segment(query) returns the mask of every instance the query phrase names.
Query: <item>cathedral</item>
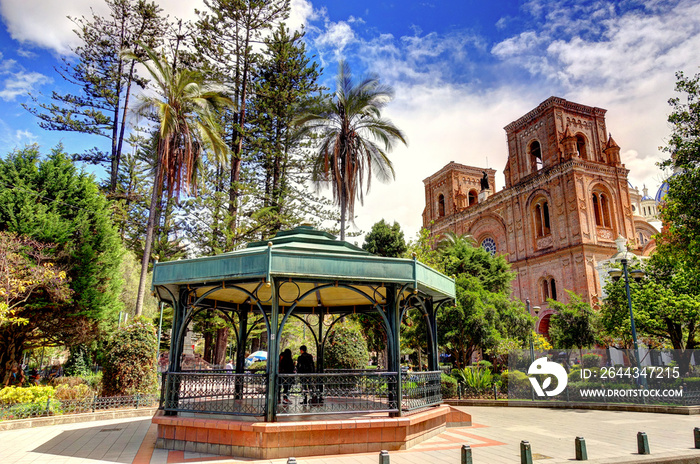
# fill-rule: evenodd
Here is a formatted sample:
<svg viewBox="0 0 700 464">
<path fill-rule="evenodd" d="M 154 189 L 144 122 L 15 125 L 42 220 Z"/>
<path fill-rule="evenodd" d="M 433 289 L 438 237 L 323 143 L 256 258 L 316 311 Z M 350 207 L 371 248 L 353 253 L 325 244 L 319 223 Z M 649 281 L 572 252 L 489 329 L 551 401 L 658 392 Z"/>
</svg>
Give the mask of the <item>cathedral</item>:
<svg viewBox="0 0 700 464">
<path fill-rule="evenodd" d="M 513 296 L 541 308 L 537 325 L 538 332 L 547 334 L 552 310 L 547 307 L 546 299 L 567 301 L 566 290 L 574 291 L 593 304 L 601 294 L 601 280 L 596 267 L 616 253 L 615 239 L 621 236 L 627 239 L 629 249 L 639 255 L 647 255 L 655 249 L 652 237 L 658 230 L 649 222 L 656 216 L 656 204 L 645 192 L 643 197 L 628 182 L 628 171 L 620 160 L 620 148 L 609 134 L 605 122 L 606 110 L 551 97 L 525 115 L 505 126 L 508 148 L 508 160 L 504 169 L 505 187 L 498 192 L 496 188 L 495 170 L 451 162 L 424 180 L 426 204 L 423 214 L 423 226 L 437 237 L 448 231 L 471 235 L 479 245 L 491 252 L 504 255 L 517 275 L 513 283 Z"/>
</svg>

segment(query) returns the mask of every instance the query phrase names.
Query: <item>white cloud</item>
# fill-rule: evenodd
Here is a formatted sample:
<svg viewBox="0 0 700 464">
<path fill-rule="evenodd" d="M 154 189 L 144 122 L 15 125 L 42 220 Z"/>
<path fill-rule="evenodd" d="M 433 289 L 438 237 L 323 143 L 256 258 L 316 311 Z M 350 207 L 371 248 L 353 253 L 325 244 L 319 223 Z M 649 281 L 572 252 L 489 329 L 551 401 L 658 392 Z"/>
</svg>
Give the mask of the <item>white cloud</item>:
<svg viewBox="0 0 700 464">
<path fill-rule="evenodd" d="M 345 48 L 355 40 L 355 34 L 350 24 L 344 21 L 337 22 L 331 22 L 327 24 L 324 32 L 316 37 L 315 42 L 316 47 L 322 50 L 330 49 L 336 56 L 340 56 Z"/>
<path fill-rule="evenodd" d="M 51 81 L 51 79 L 38 72 L 29 72 L 22 71 L 12 74 L 12 76 L 4 81 L 4 88 L 0 92 L 0 98 L 6 101 L 12 101 L 18 96 L 27 94 L 34 89 L 36 85 L 40 85 Z"/>
<path fill-rule="evenodd" d="M 38 143 L 39 137 L 31 132 L 27 130 L 16 130 L 15 134 L 16 144 L 18 146 L 31 144 Z"/>
</svg>

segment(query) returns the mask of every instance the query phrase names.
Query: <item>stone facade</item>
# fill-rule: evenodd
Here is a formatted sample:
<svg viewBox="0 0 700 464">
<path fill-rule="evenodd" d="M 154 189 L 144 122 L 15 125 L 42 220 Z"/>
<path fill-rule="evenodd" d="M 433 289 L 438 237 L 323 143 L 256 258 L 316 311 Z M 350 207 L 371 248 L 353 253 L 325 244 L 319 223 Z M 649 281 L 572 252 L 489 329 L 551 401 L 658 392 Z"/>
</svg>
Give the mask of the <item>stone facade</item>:
<svg viewBox="0 0 700 464">
<path fill-rule="evenodd" d="M 551 313 L 546 304 L 548 298 L 567 301 L 566 290 L 572 290 L 593 303 L 602 292 L 595 265 L 616 253 L 615 239 L 619 236 L 628 237 L 634 250 L 641 255 L 644 245 L 637 242 L 638 230 L 648 238 L 656 229 L 633 211 L 627 177 L 629 172 L 620 161 L 620 148 L 607 133 L 604 109 L 586 106 L 552 96 L 528 114 L 505 126 L 509 155 L 504 171 L 506 186 L 496 193 L 494 170 L 467 166 L 452 162 L 425 180 L 426 207 L 423 213 L 423 225 L 436 237 L 450 230 L 459 234 L 470 234 L 481 246 L 506 256 L 517 275 L 513 285 L 513 296 L 542 308 L 537 330 L 546 334 Z M 480 195 L 480 182 L 485 172 L 489 181 L 489 190 Z"/>
</svg>

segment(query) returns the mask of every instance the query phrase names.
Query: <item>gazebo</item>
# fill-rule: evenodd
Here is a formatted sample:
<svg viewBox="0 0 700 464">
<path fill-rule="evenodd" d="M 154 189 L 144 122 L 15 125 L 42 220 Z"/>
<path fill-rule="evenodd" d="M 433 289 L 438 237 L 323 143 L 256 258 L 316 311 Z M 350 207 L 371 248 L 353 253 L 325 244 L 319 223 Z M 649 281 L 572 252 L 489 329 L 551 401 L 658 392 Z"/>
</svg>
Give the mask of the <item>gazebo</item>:
<svg viewBox="0 0 700 464">
<path fill-rule="evenodd" d="M 436 324 L 436 314 L 440 306 L 455 301 L 454 280 L 413 259 L 386 258 L 373 255 L 328 233 L 304 225 L 292 230 L 280 232 L 268 241 L 253 242 L 243 249 L 211 257 L 156 263 L 153 275 L 153 290 L 158 299 L 174 308 L 169 369 L 163 376 L 161 407 L 165 416 L 213 414 L 226 415 L 229 420 L 248 415 L 268 423 L 290 416 L 348 413 L 386 413 L 385 417 L 397 417 L 441 403 Z M 386 334 L 387 346 L 387 370 L 327 370 L 324 365 L 324 346 L 335 323 L 352 314 L 366 314 L 377 319 Z M 235 370 L 186 371 L 181 369 L 184 338 L 190 321 L 199 311 L 218 311 L 235 327 L 237 348 Z M 281 334 L 292 317 L 304 323 L 312 335 L 316 346 L 309 345 L 309 351 L 316 358 L 316 373 L 278 374 Z M 410 307 L 423 313 L 427 329 L 428 371 L 402 373 L 400 361 L 400 325 Z M 268 357 L 265 373 L 246 371 L 244 361 L 250 322 L 253 317 L 265 327 Z M 286 384 L 294 395 L 294 401 L 280 402 L 280 394 Z"/>
</svg>

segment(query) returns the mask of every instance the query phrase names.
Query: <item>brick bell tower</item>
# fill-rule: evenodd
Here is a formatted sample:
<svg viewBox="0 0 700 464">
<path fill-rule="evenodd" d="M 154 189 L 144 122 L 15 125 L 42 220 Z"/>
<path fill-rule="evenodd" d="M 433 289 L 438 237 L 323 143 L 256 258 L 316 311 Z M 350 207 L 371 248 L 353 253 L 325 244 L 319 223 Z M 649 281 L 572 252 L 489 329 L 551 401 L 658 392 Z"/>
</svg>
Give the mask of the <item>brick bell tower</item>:
<svg viewBox="0 0 700 464">
<path fill-rule="evenodd" d="M 448 231 L 471 234 L 482 247 L 505 255 L 518 275 L 512 287 L 514 297 L 541 307 L 540 332 L 546 332 L 550 313 L 545 300 L 551 298 L 562 301 L 569 299 L 564 290 L 572 290 L 592 302 L 602 293 L 595 265 L 616 253 L 615 238 L 622 236 L 634 241 L 636 227 L 628 187 L 628 171 L 620 160 L 620 148 L 607 132 L 605 120 L 606 110 L 574 103 L 558 97 L 551 97 L 531 111 L 505 127 L 509 157 L 504 169 L 505 189 L 495 192 L 494 171 L 452 162 L 425 180 L 426 206 L 423 215 L 423 224 L 436 236 Z M 478 182 L 486 170 L 493 193 L 481 201 L 472 202 L 469 195 L 479 191 Z"/>
</svg>

